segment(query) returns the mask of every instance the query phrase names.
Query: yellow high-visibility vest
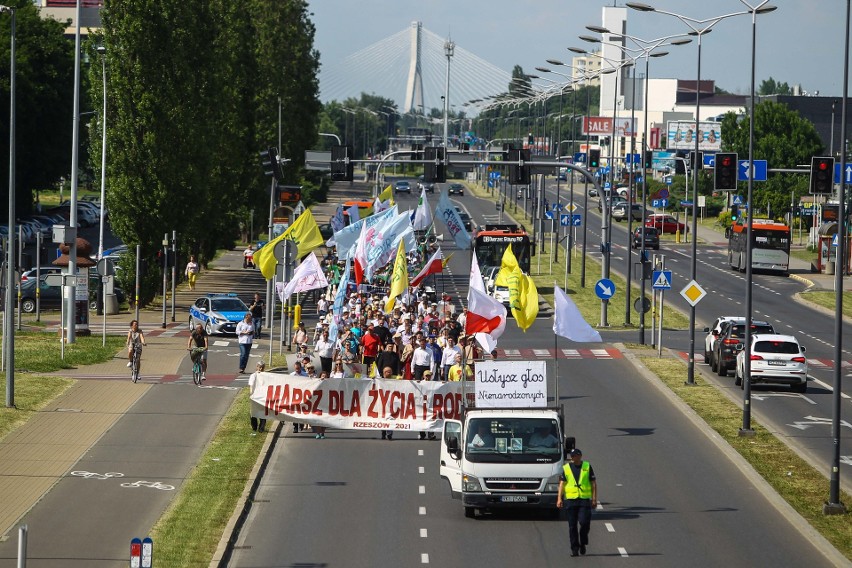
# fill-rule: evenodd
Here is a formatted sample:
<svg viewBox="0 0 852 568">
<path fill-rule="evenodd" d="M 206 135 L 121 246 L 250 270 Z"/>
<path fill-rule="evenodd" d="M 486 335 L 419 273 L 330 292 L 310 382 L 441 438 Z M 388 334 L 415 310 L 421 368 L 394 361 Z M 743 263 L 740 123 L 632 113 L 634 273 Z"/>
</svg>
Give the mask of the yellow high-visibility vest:
<svg viewBox="0 0 852 568">
<path fill-rule="evenodd" d="M 582 461 L 579 483 L 575 478 L 569 464 L 566 463 L 563 468 L 566 481 L 563 485 L 564 489 L 564 498 L 569 499 L 590 499 L 592 496 L 592 489 L 591 482 L 589 478 L 590 463 L 586 461 Z"/>
</svg>

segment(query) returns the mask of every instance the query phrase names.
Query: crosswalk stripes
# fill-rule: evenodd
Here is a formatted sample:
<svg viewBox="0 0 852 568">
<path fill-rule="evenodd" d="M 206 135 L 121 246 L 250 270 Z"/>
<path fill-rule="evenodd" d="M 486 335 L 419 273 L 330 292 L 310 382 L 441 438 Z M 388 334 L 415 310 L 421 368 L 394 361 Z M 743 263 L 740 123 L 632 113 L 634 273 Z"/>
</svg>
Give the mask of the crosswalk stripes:
<svg viewBox="0 0 852 568">
<path fill-rule="evenodd" d="M 610 348 L 588 349 L 561 349 L 557 350 L 551 349 L 529 348 L 531 349 L 508 349 L 498 350 L 498 358 L 526 360 L 541 359 L 553 359 L 559 352 L 559 358 L 572 359 L 598 359 L 602 360 L 619 359 L 623 358 L 623 354 L 618 349 Z"/>
</svg>

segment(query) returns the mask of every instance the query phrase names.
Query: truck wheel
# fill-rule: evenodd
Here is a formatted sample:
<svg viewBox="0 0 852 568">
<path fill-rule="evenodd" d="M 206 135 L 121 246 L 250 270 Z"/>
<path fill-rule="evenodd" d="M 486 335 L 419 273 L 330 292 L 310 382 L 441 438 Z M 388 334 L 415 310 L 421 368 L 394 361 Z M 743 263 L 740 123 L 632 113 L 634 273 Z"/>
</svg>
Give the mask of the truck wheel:
<svg viewBox="0 0 852 568">
<path fill-rule="evenodd" d="M 464 514 L 466 518 L 475 518 L 476 509 L 475 507 L 471 507 L 465 506 L 464 509 Z"/>
</svg>

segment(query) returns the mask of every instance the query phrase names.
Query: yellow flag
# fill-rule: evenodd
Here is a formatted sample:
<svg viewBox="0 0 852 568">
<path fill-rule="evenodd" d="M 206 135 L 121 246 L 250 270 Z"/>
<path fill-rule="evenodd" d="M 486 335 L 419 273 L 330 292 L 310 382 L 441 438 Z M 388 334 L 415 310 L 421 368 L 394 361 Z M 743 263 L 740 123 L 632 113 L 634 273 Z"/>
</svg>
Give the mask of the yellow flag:
<svg viewBox="0 0 852 568">
<path fill-rule="evenodd" d="M 390 313 L 393 309 L 396 297 L 400 296 L 408 289 L 409 285 L 407 262 L 404 239 L 400 241 L 391 279 L 389 296 L 385 306 L 385 312 Z"/>
<path fill-rule="evenodd" d="M 270 280 L 275 272 L 277 261 L 274 255 L 274 245 L 283 240 L 291 240 L 297 244 L 297 257 L 302 257 L 325 243 L 318 226 L 310 210 L 305 210 L 284 233 L 271 241 L 254 253 L 254 263 L 260 270 L 265 279 Z"/>
<path fill-rule="evenodd" d="M 378 197 L 381 202 L 389 201 L 391 207 L 394 203 L 392 189 L 391 185 L 388 185 L 379 195 Z"/>
<path fill-rule="evenodd" d="M 539 301 L 537 289 L 532 278 L 528 275 L 522 275 L 519 281 L 519 292 L 517 304 L 512 302 L 512 314 L 521 329 L 525 332 L 533 323 L 538 315 L 539 307 Z"/>
<path fill-rule="evenodd" d="M 454 254 L 454 252 L 451 252 L 446 258 L 442 260 L 442 269 L 446 267 L 450 259 Z"/>
<path fill-rule="evenodd" d="M 520 271 L 518 262 L 513 252 L 510 244 L 508 244 L 502 257 L 500 270 L 495 278 L 495 285 L 504 286 L 509 286 L 508 280 L 510 275 L 516 271 Z"/>
</svg>

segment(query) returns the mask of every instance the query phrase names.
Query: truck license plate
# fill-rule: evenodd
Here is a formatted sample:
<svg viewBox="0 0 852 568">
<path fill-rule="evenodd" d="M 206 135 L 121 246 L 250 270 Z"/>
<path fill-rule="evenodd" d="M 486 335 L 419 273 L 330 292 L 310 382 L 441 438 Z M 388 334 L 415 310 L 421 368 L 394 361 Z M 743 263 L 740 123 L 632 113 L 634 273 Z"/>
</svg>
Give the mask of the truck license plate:
<svg viewBox="0 0 852 568">
<path fill-rule="evenodd" d="M 501 499 L 502 502 L 527 502 L 527 496 L 502 496 Z"/>
</svg>

